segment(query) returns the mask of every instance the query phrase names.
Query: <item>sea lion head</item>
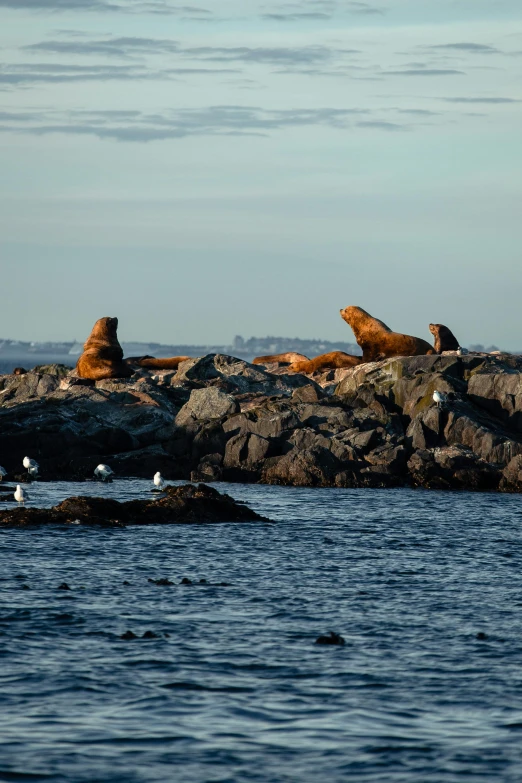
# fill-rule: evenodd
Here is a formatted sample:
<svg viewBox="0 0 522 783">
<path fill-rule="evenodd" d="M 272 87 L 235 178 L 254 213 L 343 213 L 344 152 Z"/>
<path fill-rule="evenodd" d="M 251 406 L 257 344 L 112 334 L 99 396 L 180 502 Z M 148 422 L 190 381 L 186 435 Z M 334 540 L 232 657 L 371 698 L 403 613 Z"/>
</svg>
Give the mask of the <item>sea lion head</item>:
<svg viewBox="0 0 522 783">
<path fill-rule="evenodd" d="M 340 310 L 341 317 L 351 326 L 354 321 L 358 315 L 363 314 L 367 315 L 367 313 L 360 308 L 356 306 L 349 306 Z"/>
<path fill-rule="evenodd" d="M 441 324 L 436 324 L 430 323 L 429 325 L 429 329 L 431 333 L 435 336 L 439 335 L 439 331 L 442 326 Z"/>
<path fill-rule="evenodd" d="M 96 321 L 91 333 L 90 338 L 104 339 L 109 341 L 117 339 L 118 317 L 104 317 Z"/>
</svg>

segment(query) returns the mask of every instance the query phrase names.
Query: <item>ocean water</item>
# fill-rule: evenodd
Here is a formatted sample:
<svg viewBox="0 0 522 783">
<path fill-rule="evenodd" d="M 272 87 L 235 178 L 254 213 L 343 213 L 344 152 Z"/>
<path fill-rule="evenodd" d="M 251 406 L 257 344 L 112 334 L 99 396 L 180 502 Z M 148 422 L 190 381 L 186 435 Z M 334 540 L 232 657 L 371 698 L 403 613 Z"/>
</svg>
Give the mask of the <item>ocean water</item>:
<svg viewBox="0 0 522 783">
<path fill-rule="evenodd" d="M 390 783 L 521 782 L 522 771 L 522 497 L 399 490 L 307 489 L 217 484 L 275 522 L 98 530 L 71 526 L 0 532 L 0 781 L 48 781 L 54 783 L 208 783 L 346 781 Z M 73 494 L 106 494 L 120 499 L 147 496 L 151 482 L 130 479 L 105 486 L 90 484 L 36 484 L 31 487 L 32 503 L 47 506 Z M 331 630 L 343 635 L 345 646 L 319 646 L 314 640 Z M 161 587 L 147 580 L 165 577 L 177 584 Z M 125 640 L 120 636 L 130 630 L 140 638 Z M 200 579 L 229 586 L 197 584 Z M 178 584 L 186 576 L 193 585 Z M 158 637 L 141 638 L 149 630 Z M 65 581 L 71 590 L 57 589 Z"/>
</svg>

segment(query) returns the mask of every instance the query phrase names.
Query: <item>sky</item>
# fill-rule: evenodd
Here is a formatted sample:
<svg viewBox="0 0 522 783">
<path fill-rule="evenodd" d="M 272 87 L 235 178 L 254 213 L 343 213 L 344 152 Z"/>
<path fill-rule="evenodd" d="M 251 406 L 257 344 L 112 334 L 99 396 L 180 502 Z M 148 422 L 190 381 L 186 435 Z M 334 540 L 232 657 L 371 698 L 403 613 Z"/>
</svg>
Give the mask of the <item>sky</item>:
<svg viewBox="0 0 522 783">
<path fill-rule="evenodd" d="M 359 305 L 394 329 L 430 340 L 429 322 L 448 324 L 462 344 L 496 344 L 508 350 L 522 349 L 522 5 L 519 0 L 278 0 L 115 0 L 0 0 L 0 336 L 24 340 L 85 339 L 99 316 L 119 316 L 119 339 L 194 344 L 229 343 L 235 335 L 276 335 L 351 341 L 353 335 L 338 313 L 348 305 Z"/>
</svg>

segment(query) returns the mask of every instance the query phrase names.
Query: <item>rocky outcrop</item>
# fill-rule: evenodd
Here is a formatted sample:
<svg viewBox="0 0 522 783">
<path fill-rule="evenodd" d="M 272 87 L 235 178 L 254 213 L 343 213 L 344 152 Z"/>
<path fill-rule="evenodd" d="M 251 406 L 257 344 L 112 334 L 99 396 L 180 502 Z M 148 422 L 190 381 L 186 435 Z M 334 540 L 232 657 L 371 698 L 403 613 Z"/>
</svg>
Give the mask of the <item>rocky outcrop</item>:
<svg viewBox="0 0 522 783">
<path fill-rule="evenodd" d="M 229 496 L 204 485 L 197 486 L 185 485 L 186 486 L 167 487 L 162 497 L 151 500 L 136 500 L 121 502 L 112 499 L 80 496 L 68 498 L 52 509 L 20 508 L 0 512 L 0 528 L 9 527 L 25 527 L 46 524 L 93 525 L 107 527 L 116 527 L 158 524 L 192 524 L 230 522 L 268 521 L 245 505 L 234 500 Z"/>
<path fill-rule="evenodd" d="M 152 476 L 158 469 L 167 478 L 256 482 L 301 486 L 384 487 L 408 485 L 438 488 L 522 491 L 522 358 L 505 355 L 459 355 L 455 353 L 394 358 L 311 376 L 287 373 L 284 367 L 272 370 L 220 354 L 184 361 L 176 371 L 154 372 L 142 369 L 127 380 L 85 381 L 70 375 L 30 372 L 22 376 L 0 376 L 0 454 L 11 479 L 23 480 L 22 459 L 27 453 L 39 462 L 41 479 L 90 477 L 98 462 L 108 463 L 117 475 Z M 434 390 L 444 393 L 446 402 L 438 407 L 432 399 Z"/>
</svg>

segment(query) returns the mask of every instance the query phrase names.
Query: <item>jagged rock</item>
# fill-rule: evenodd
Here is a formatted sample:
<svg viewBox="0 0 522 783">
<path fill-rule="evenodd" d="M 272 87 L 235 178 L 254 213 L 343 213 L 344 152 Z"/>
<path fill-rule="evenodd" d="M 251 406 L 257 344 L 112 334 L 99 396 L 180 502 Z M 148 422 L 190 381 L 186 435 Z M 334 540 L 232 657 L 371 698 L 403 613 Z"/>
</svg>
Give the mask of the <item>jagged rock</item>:
<svg viewBox="0 0 522 783">
<path fill-rule="evenodd" d="M 476 373 L 469 379 L 468 390 L 469 398 L 479 407 L 492 415 L 510 428 L 518 432 L 522 432 L 522 374 L 518 372 L 499 373 L 497 367 L 497 372 L 486 372 Z"/>
<path fill-rule="evenodd" d="M 176 373 L 164 377 L 143 369 L 128 379 L 78 383 L 73 374 L 29 373 L 24 376 L 0 376 L 0 455 L 11 476 L 21 476 L 21 461 L 28 452 L 40 463 L 40 479 L 91 477 L 98 462 L 110 463 L 117 475 L 152 476 L 158 469 L 168 478 L 205 480 L 263 481 L 330 486 L 386 486 L 414 484 L 458 488 L 499 488 L 509 491 L 520 491 L 515 458 L 522 454 L 522 357 L 478 354 L 447 355 L 398 358 L 346 368 L 334 394 L 301 375 L 287 375 L 283 367 L 271 373 L 232 357 L 213 355 L 184 362 Z M 447 401 L 437 408 L 433 400 L 434 390 L 446 393 Z"/>
<path fill-rule="evenodd" d="M 301 375 L 268 373 L 258 366 L 236 358 L 219 354 L 210 354 L 202 358 L 189 360 L 182 363 L 173 379 L 172 383 L 177 384 L 184 383 L 198 387 L 218 384 L 222 391 L 232 394 L 260 393 L 273 396 L 279 395 L 290 396 L 295 389 L 308 386 L 321 390 L 312 380 Z"/>
<path fill-rule="evenodd" d="M 217 453 L 215 454 L 208 454 L 201 459 L 196 470 L 191 472 L 191 480 L 195 482 L 203 481 L 204 482 L 211 482 L 220 481 L 223 475 L 223 471 L 222 467 L 223 463 L 223 458 L 221 454 Z"/>
<path fill-rule="evenodd" d="M 217 388 L 212 387 L 193 390 L 188 401 L 181 409 L 177 415 L 176 420 L 176 424 L 180 426 L 191 424 L 195 421 L 206 421 L 216 419 L 220 419 L 233 414 L 239 411 L 239 405 L 235 399 L 230 395 L 224 393 Z"/>
<path fill-rule="evenodd" d="M 55 364 L 43 365 L 39 365 L 34 367 L 31 371 L 33 373 L 53 375 L 63 378 L 69 375 L 73 368 L 67 365 L 54 363 Z"/>
<path fill-rule="evenodd" d="M 318 446 L 310 449 L 302 450 L 295 448 L 285 455 L 267 460 L 262 476 L 264 483 L 298 486 L 323 486 L 334 485 L 336 476 L 341 470 L 341 463 L 328 449 Z"/>
<path fill-rule="evenodd" d="M 167 487 L 164 496 L 153 500 L 136 500 L 121 502 L 112 499 L 89 497 L 71 497 L 51 509 L 19 508 L 7 511 L 0 511 L 0 527 L 23 527 L 44 524 L 67 524 L 73 522 L 83 525 L 96 525 L 106 527 L 120 527 L 124 525 L 176 524 L 263 521 L 268 521 L 245 505 L 237 502 L 230 497 L 204 485 L 187 485 L 175 487 Z"/>
<path fill-rule="evenodd" d="M 417 485 L 432 489 L 458 489 L 491 490 L 498 488 L 501 474 L 497 467 L 481 459 L 469 449 L 462 446 L 448 446 L 427 450 L 418 450 L 411 457 L 408 463 L 408 468 L 413 481 Z"/>
<path fill-rule="evenodd" d="M 518 455 L 513 458 L 503 470 L 500 488 L 505 491 L 512 492 L 522 492 L 522 455 Z"/>
</svg>

